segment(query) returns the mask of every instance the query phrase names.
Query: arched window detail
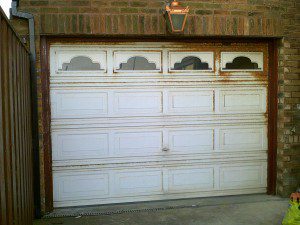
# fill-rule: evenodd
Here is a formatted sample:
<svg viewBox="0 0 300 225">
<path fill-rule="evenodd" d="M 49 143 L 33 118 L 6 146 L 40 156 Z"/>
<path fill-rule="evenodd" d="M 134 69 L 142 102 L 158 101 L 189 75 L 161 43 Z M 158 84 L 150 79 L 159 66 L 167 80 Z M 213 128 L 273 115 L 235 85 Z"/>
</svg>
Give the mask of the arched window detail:
<svg viewBox="0 0 300 225">
<path fill-rule="evenodd" d="M 162 52 L 160 51 L 152 50 L 148 50 L 142 49 L 144 50 L 138 50 L 134 51 L 128 50 L 118 50 L 113 52 L 114 62 L 114 72 L 119 73 L 125 73 L 136 74 L 139 72 L 143 72 L 148 74 L 161 72 L 162 66 L 161 67 L 162 59 Z"/>
<path fill-rule="evenodd" d="M 230 72 L 230 71 L 234 72 L 235 71 L 249 71 L 247 72 L 256 71 L 263 71 L 264 65 L 264 56 L 263 52 L 221 52 L 221 65 L 220 67 L 222 71 Z"/>
<path fill-rule="evenodd" d="M 226 64 L 225 68 L 222 69 L 226 70 L 226 69 L 230 70 L 234 69 L 235 70 L 240 70 L 244 69 L 249 70 L 257 70 L 262 69 L 258 67 L 258 63 L 254 62 L 252 62 L 250 58 L 244 56 L 240 56 L 235 58 L 234 58 L 232 62 L 226 63 Z"/>
<path fill-rule="evenodd" d="M 101 68 L 100 63 L 94 63 L 89 57 L 83 56 L 76 56 L 70 60 L 70 63 L 63 63 L 62 66 L 62 71 L 94 71 L 101 70 Z"/>
<path fill-rule="evenodd" d="M 119 70 L 132 70 L 130 71 L 139 70 L 157 70 L 157 65 L 154 63 L 149 62 L 147 58 L 139 56 L 134 56 L 130 58 L 129 58 L 126 63 L 120 63 Z"/>
<path fill-rule="evenodd" d="M 202 62 L 200 58 L 193 56 L 186 56 L 188 57 L 184 57 L 181 61 L 174 64 L 174 68 L 171 69 L 174 70 L 211 70 L 211 68 L 209 68 L 209 64 L 205 62 Z"/>
<path fill-rule="evenodd" d="M 214 70 L 214 53 L 212 52 L 193 51 L 178 51 L 172 50 L 174 51 L 169 51 L 169 71 L 173 71 L 173 75 L 177 74 L 176 73 L 180 74 L 184 72 L 185 73 L 189 73 L 196 74 L 206 72 L 210 72 Z"/>
</svg>

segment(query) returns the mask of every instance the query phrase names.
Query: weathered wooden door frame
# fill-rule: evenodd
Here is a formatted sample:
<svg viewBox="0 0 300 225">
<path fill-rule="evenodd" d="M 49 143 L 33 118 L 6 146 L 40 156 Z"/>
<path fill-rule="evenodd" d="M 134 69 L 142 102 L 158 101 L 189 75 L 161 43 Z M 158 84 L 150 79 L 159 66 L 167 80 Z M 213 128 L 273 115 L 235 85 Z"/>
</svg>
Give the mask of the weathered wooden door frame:
<svg viewBox="0 0 300 225">
<path fill-rule="evenodd" d="M 50 67 L 49 63 L 50 45 L 53 43 L 69 43 L 75 44 L 97 42 L 107 42 L 116 43 L 125 42 L 148 41 L 152 42 L 175 41 L 189 43 L 193 43 L 197 42 L 202 43 L 213 43 L 218 42 L 226 45 L 230 45 L 230 43 L 264 43 L 268 45 L 269 61 L 268 97 L 268 163 L 267 194 L 273 195 L 276 194 L 276 166 L 277 144 L 277 111 L 278 101 L 277 97 L 278 87 L 278 55 L 277 53 L 278 39 L 272 38 L 221 38 L 207 37 L 203 38 L 195 37 L 145 37 L 137 39 L 117 37 L 110 38 L 100 37 L 69 37 L 47 36 L 42 36 L 41 39 L 40 52 L 41 76 L 42 108 L 40 114 L 43 131 L 42 130 L 43 141 L 42 145 L 43 151 L 43 162 L 39 165 L 44 167 L 40 168 L 41 174 L 41 180 L 44 180 L 43 188 L 45 189 L 40 192 L 44 193 L 45 205 L 45 212 L 51 212 L 53 209 L 53 188 L 52 167 L 51 132 L 50 88 Z"/>
</svg>

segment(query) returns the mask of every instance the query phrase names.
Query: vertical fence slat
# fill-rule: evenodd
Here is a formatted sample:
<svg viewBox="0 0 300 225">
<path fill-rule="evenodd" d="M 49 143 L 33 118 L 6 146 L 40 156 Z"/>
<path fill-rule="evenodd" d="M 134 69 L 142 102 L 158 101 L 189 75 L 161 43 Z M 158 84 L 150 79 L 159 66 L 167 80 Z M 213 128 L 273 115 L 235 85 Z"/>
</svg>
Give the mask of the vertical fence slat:
<svg viewBox="0 0 300 225">
<path fill-rule="evenodd" d="M 16 164 L 15 155 L 16 151 L 15 150 L 15 129 L 14 122 L 15 124 L 14 115 L 14 88 L 13 83 L 14 75 L 13 77 L 14 69 L 14 62 L 13 57 L 14 59 L 13 45 L 14 35 L 12 30 L 9 30 L 8 35 L 8 39 L 13 41 L 8 42 L 8 59 L 9 71 L 8 75 L 9 81 L 8 79 L 9 87 L 9 99 L 10 122 L 9 120 L 10 126 L 10 134 L 11 164 L 12 187 L 13 206 L 14 205 L 15 206 L 19 203 L 17 201 L 16 184 L 16 177 L 15 162 Z M 17 208 L 18 207 L 13 207 L 13 215 L 16 215 L 17 215 Z M 18 223 L 18 217 L 14 216 L 14 224 Z"/>
<path fill-rule="evenodd" d="M 3 40 L 7 40 L 6 44 L 3 47 L 3 55 L 2 53 L 3 61 L 3 68 L 2 72 L 3 74 L 3 78 L 1 83 L 3 92 L 2 94 L 3 100 L 3 106 L 2 110 L 4 111 L 3 121 L 4 127 L 4 134 L 5 162 L 5 166 L 4 171 L 5 169 L 6 183 L 6 199 L 8 220 L 8 224 L 13 223 L 13 200 L 12 195 L 11 162 L 11 149 L 10 126 L 10 113 L 9 108 L 10 110 L 9 91 L 9 63 L 8 58 L 9 60 L 8 42 L 9 38 L 8 34 L 9 32 L 9 28 L 7 24 L 3 28 Z"/>
<path fill-rule="evenodd" d="M 32 132 L 32 119 L 31 115 L 32 111 L 31 112 L 32 106 L 31 95 L 30 86 L 31 88 L 30 75 L 30 70 L 31 72 L 30 65 L 30 61 L 29 57 L 26 57 L 25 65 L 26 67 L 26 73 L 29 75 L 25 77 L 25 83 L 26 91 L 25 95 L 26 97 L 26 101 L 27 127 L 27 132 L 26 130 L 27 136 L 27 140 L 34 140 L 33 139 Z M 33 207 L 29 207 L 34 205 L 34 200 L 33 189 L 31 190 L 30 191 L 29 187 L 33 187 L 34 183 L 33 182 L 33 173 L 28 179 L 28 199 L 29 197 L 28 204 L 28 208 L 29 218 L 27 219 L 30 219 L 34 213 Z M 26 167 L 32 171 L 33 167 L 33 147 L 32 143 L 34 142 L 29 142 L 27 141 L 27 160 L 28 166 Z"/>
<path fill-rule="evenodd" d="M 25 180 L 24 174 L 25 176 L 24 167 L 24 143 L 23 139 L 24 135 L 23 126 L 23 109 L 22 104 L 23 98 L 21 89 L 22 85 L 22 79 L 21 81 L 22 76 L 19 75 L 23 73 L 22 68 L 22 57 L 20 45 L 19 46 L 19 64 L 18 83 L 18 87 L 17 85 L 19 96 L 19 100 L 18 98 L 19 106 L 19 120 L 20 140 L 20 154 L 21 180 L 21 190 L 22 196 L 21 194 L 22 199 L 21 204 L 21 217 L 24 222 L 25 220 L 25 215 L 24 217 L 25 207 L 25 195 L 24 178 Z"/>
<path fill-rule="evenodd" d="M 23 144 L 22 142 L 23 150 L 22 148 L 23 156 L 23 167 L 24 181 L 23 179 L 24 185 L 24 208 L 26 209 L 27 207 L 28 200 L 27 183 L 28 179 L 26 175 L 27 173 L 28 175 L 27 160 L 27 144 L 26 135 L 27 137 L 26 130 L 26 111 L 25 107 L 26 107 L 25 103 L 25 99 L 24 84 L 25 86 L 24 80 L 24 76 L 21 76 L 21 84 L 23 85 L 20 85 L 21 89 L 22 101 L 21 100 L 22 106 L 21 105 L 22 113 L 22 128 Z M 26 74 L 25 67 L 24 62 L 25 64 L 25 56 L 24 51 L 21 51 L 22 57 L 21 66 L 22 64 L 22 74 Z M 28 215 L 28 211 L 29 210 L 24 210 L 24 216 L 25 220 L 23 221 L 27 221 Z"/>
<path fill-rule="evenodd" d="M 15 173 L 15 182 L 14 186 L 16 195 L 15 200 L 17 202 L 15 208 L 15 214 L 18 215 L 20 214 L 20 208 L 19 203 L 20 199 L 19 180 L 19 155 L 18 148 L 19 150 L 18 136 L 18 132 L 17 113 L 16 109 L 17 107 L 17 95 L 15 90 L 11 93 L 13 93 L 13 98 L 12 102 L 13 102 L 14 113 L 13 117 L 14 125 L 14 142 L 15 152 L 14 157 L 15 157 L 14 161 L 15 161 L 14 169 L 13 169 Z M 13 59 L 12 66 L 13 70 L 12 77 L 12 85 L 15 89 L 16 88 L 17 70 L 17 54 L 18 56 L 17 49 L 17 39 L 14 35 L 12 38 L 12 50 L 13 54 L 12 61 Z M 20 217 L 15 217 L 16 224 L 20 224 Z"/>
<path fill-rule="evenodd" d="M 26 99 L 27 101 L 26 94 L 26 78 L 25 76 L 21 77 L 23 78 L 22 83 L 25 84 L 21 86 L 23 86 L 23 92 L 22 92 L 24 97 L 23 101 L 24 119 L 24 134 L 25 132 L 26 136 L 24 136 L 24 147 L 25 153 L 26 153 L 24 158 L 25 166 L 24 165 L 25 174 L 27 174 L 29 173 L 28 166 L 29 168 L 28 161 L 28 156 L 29 148 L 28 150 L 27 131 L 27 122 L 28 124 L 27 115 L 27 104 Z M 25 204 L 26 202 L 26 208 L 28 207 L 29 201 L 29 192 L 28 188 L 29 182 L 29 178 L 28 176 L 26 180 L 25 178 L 25 187 L 26 199 Z M 22 66 L 23 64 L 23 70 L 25 74 L 26 72 L 26 55 L 23 50 L 22 52 L 23 56 L 23 61 Z M 28 209 L 26 212 L 25 218 L 26 216 L 26 221 L 28 221 L 29 216 L 30 218 L 29 211 Z"/>
<path fill-rule="evenodd" d="M 28 51 L 8 21 L 0 7 L 0 92 L 0 184 L 0 225 L 32 225 L 34 208 L 33 201 L 33 161 L 31 125 L 31 110 L 30 87 L 30 56 Z"/>
<path fill-rule="evenodd" d="M 1 220 L 1 224 L 7 224 L 7 214 L 6 194 L 6 190 L 5 163 L 5 156 L 4 135 L 4 127 L 3 120 L 4 116 L 3 107 L 3 97 L 2 99 L 3 94 L 2 85 L 0 84 L 0 92 L 1 96 L 0 101 L 0 129 L 1 127 L 0 134 L 0 203 L 1 211 L 0 216 Z M 0 56 L 4 55 L 3 54 L 4 39 L 3 30 L 3 26 L 5 26 L 5 22 L 1 15 L 0 18 L 0 36 L 1 40 L 0 45 Z M 3 57 L 1 57 L 0 60 L 0 82 L 3 80 L 3 73 L 2 71 L 4 70 Z"/>
</svg>

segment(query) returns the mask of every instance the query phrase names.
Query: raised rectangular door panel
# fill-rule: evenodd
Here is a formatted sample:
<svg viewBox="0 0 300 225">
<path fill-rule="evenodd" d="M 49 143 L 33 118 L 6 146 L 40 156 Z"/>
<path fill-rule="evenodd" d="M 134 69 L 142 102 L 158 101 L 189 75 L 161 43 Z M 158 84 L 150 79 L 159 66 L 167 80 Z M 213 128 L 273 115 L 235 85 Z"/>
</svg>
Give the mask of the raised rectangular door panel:
<svg viewBox="0 0 300 225">
<path fill-rule="evenodd" d="M 183 113 L 188 114 L 207 113 L 211 113 L 213 110 L 213 91 L 212 91 L 193 90 L 195 91 L 173 91 L 168 93 L 169 99 L 168 112 L 172 113 L 181 114 Z"/>
<path fill-rule="evenodd" d="M 219 140 L 220 145 L 219 150 L 224 151 L 257 151 L 266 150 L 267 148 L 267 130 L 265 126 L 261 126 L 259 127 L 240 127 L 220 128 L 219 131 Z"/>
<path fill-rule="evenodd" d="M 104 92 L 99 91 L 81 90 L 51 90 L 51 113 L 52 119 L 56 119 L 79 118 L 93 118 L 105 115 L 107 115 L 108 109 L 108 94 Z"/>
<path fill-rule="evenodd" d="M 223 189 L 238 189 L 243 188 L 262 187 L 266 187 L 265 164 L 265 163 L 256 164 L 248 165 L 246 163 L 243 165 L 233 165 L 221 166 L 219 171 L 220 175 L 220 188 Z"/>
<path fill-rule="evenodd" d="M 240 90 L 236 89 L 238 90 L 221 90 L 220 93 L 220 112 L 223 113 L 265 113 L 266 111 L 266 94 L 265 89 L 259 89 L 255 90 L 249 89 Z"/>
<path fill-rule="evenodd" d="M 115 133 L 114 138 L 114 156 L 138 156 L 153 155 L 160 154 L 161 152 L 163 139 L 163 135 L 162 131 L 142 131 L 136 132 L 130 131 L 132 132 L 119 132 Z"/>
<path fill-rule="evenodd" d="M 143 91 L 129 92 L 124 91 L 122 92 L 116 92 L 114 96 L 114 111 L 116 114 L 127 115 L 135 115 L 144 114 L 153 115 L 162 113 L 162 92 L 146 92 L 148 91 L 142 92 Z"/>
<path fill-rule="evenodd" d="M 60 132 L 54 131 L 52 134 L 52 146 L 53 160 L 60 160 L 83 159 L 90 159 L 107 157 L 109 154 L 109 134 L 95 131 L 88 131 L 83 132 L 77 131 L 68 131 Z"/>
<path fill-rule="evenodd" d="M 157 194 L 162 193 L 163 188 L 162 177 L 162 171 L 159 169 L 145 169 L 143 170 L 130 170 L 116 171 L 114 177 L 113 189 L 115 194 L 121 196 L 142 195 L 146 195 Z"/>
<path fill-rule="evenodd" d="M 214 134 L 213 129 L 205 129 L 197 128 L 199 129 L 192 128 L 194 129 L 184 129 L 180 130 L 172 129 L 169 131 L 169 135 L 168 139 L 170 148 L 170 153 L 187 154 L 195 153 L 212 152 L 214 147 L 213 140 L 213 136 Z"/>
<path fill-rule="evenodd" d="M 215 169 L 211 168 L 183 167 L 180 167 L 176 168 L 172 168 L 168 169 L 168 185 L 169 189 L 167 189 L 171 192 L 181 192 L 192 191 L 196 192 L 202 190 L 210 190 L 214 188 L 214 170 Z"/>
<path fill-rule="evenodd" d="M 109 194 L 109 173 L 102 173 L 98 171 L 92 171 L 84 172 L 78 171 L 74 172 L 70 171 L 65 172 L 54 172 L 53 177 L 54 183 L 53 187 L 54 197 L 54 202 L 57 202 L 71 200 L 78 200 L 107 197 Z"/>
</svg>

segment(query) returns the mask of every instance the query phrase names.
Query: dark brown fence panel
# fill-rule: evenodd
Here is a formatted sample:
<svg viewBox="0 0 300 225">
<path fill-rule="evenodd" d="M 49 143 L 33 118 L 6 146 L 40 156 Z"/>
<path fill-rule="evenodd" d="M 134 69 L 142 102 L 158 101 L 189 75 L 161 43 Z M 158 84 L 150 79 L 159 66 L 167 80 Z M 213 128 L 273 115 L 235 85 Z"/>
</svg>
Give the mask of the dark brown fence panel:
<svg viewBox="0 0 300 225">
<path fill-rule="evenodd" d="M 32 144 L 31 121 L 30 81 L 30 58 L 28 51 L 16 34 L 0 7 L 0 225 L 28 225 L 32 224 L 34 210 L 33 195 L 33 159 Z"/>
</svg>

